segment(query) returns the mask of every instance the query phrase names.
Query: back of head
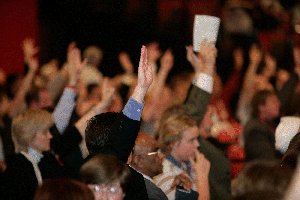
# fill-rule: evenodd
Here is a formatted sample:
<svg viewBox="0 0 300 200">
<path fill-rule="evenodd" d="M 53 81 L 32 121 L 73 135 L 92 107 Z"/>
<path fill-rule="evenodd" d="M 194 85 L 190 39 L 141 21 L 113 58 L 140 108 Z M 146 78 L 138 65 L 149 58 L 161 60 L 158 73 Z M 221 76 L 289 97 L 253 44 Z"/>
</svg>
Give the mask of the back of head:
<svg viewBox="0 0 300 200">
<path fill-rule="evenodd" d="M 98 66 L 101 62 L 103 57 L 103 53 L 101 49 L 99 47 L 95 46 L 90 46 L 86 48 L 83 53 L 83 56 L 86 60 L 87 58 L 87 64 L 95 67 L 99 67 Z"/>
<path fill-rule="evenodd" d="M 38 109 L 30 109 L 25 112 L 15 117 L 12 122 L 12 136 L 17 152 L 20 151 L 27 151 L 30 142 L 34 138 L 38 131 L 45 131 L 49 129 L 53 124 L 53 122 L 52 115 L 48 112 L 44 110 Z"/>
<path fill-rule="evenodd" d="M 234 180 L 232 190 L 234 196 L 241 196 L 248 193 L 268 191 L 274 193 L 278 194 L 278 196 L 282 196 L 286 190 L 287 187 L 290 182 L 292 175 L 292 171 L 288 169 L 282 168 L 277 161 L 272 161 L 256 160 L 258 161 L 249 162 L 245 167 L 238 177 Z"/>
<path fill-rule="evenodd" d="M 255 118 L 259 117 L 260 113 L 260 106 L 264 105 L 266 103 L 266 99 L 270 96 L 274 95 L 276 94 L 272 91 L 268 90 L 261 90 L 256 93 L 252 99 L 251 104 L 251 115 L 254 119 Z"/>
<path fill-rule="evenodd" d="M 86 145 L 88 149 L 90 154 L 103 153 L 110 153 L 109 142 L 111 140 L 115 138 L 115 131 L 119 128 L 115 126 L 117 121 L 120 116 L 120 113 L 108 112 L 107 113 L 103 113 L 95 116 L 88 121 L 87 126 L 85 130 L 85 137 Z"/>
<path fill-rule="evenodd" d="M 35 195 L 34 200 L 57 200 L 61 199 L 66 200 L 94 200 L 94 196 L 92 192 L 88 187 L 88 186 L 80 182 L 74 180 L 68 179 L 49 179 L 44 182 L 42 186 L 38 188 Z"/>
<path fill-rule="evenodd" d="M 129 177 L 130 172 L 127 166 L 116 158 L 115 156 L 109 155 L 104 155 L 98 154 L 93 157 L 89 160 L 82 166 L 80 170 L 80 174 L 81 180 L 87 184 L 96 184 L 100 185 L 102 184 L 106 185 L 110 185 L 114 183 L 120 183 L 124 191 L 125 186 Z"/>
</svg>

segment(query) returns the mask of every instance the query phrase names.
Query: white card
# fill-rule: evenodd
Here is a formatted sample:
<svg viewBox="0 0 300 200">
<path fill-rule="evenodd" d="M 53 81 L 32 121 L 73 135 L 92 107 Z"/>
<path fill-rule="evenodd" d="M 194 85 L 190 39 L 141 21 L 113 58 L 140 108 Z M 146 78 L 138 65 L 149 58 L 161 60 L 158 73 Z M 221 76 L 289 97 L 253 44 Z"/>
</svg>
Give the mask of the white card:
<svg viewBox="0 0 300 200">
<path fill-rule="evenodd" d="M 194 21 L 193 36 L 193 47 L 194 51 L 198 52 L 199 51 L 201 42 L 205 39 L 208 41 L 216 42 L 217 39 L 220 22 L 220 18 L 212 16 L 204 15 L 195 15 Z"/>
</svg>

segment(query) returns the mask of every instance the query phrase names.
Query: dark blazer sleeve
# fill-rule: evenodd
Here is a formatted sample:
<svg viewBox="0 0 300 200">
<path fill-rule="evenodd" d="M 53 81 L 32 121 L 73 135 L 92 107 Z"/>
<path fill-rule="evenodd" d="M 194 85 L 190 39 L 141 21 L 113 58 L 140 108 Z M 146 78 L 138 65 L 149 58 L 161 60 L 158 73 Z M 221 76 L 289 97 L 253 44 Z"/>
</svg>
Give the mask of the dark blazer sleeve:
<svg viewBox="0 0 300 200">
<path fill-rule="evenodd" d="M 202 121 L 203 118 L 207 108 L 207 106 L 210 100 L 211 94 L 201 89 L 196 86 L 192 85 L 190 89 L 189 90 L 187 98 L 183 106 L 184 106 L 185 109 L 187 114 L 192 116 L 198 123 Z"/>
<path fill-rule="evenodd" d="M 210 188 L 210 195 L 212 200 L 217 199 L 231 199 L 230 173 L 230 163 L 228 159 L 217 149 L 210 143 L 203 138 L 199 138 L 200 148 L 199 146 L 199 151 L 203 153 L 207 159 L 211 162 L 211 168 L 209 176 Z M 201 122 L 205 114 L 208 105 L 210 100 L 211 94 L 201 89 L 196 86 L 192 85 L 189 91 L 188 96 L 184 105 L 187 114 L 193 117 L 198 123 Z"/>
</svg>

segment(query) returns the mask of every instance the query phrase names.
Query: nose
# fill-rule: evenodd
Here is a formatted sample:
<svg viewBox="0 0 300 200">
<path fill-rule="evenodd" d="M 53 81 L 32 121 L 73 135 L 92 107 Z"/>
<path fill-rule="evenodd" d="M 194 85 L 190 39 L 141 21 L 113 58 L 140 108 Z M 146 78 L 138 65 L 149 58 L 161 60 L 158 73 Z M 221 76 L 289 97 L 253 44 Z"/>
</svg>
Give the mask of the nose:
<svg viewBox="0 0 300 200">
<path fill-rule="evenodd" d="M 195 139 L 194 141 L 194 145 L 197 149 L 200 145 L 198 139 Z"/>
<path fill-rule="evenodd" d="M 52 139 L 53 137 L 49 130 L 47 132 L 47 137 L 48 139 Z"/>
<path fill-rule="evenodd" d="M 165 154 L 161 152 L 158 152 L 158 156 L 160 160 L 163 160 L 165 158 Z"/>
</svg>

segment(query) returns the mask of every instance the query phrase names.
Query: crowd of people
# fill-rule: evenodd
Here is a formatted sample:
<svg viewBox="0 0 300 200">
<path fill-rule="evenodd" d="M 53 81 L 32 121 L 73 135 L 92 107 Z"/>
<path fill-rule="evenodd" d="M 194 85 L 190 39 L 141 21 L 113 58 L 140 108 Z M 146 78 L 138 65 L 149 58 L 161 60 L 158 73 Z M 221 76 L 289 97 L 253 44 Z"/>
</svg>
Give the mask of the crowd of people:
<svg viewBox="0 0 300 200">
<path fill-rule="evenodd" d="M 266 50 L 258 41 L 253 42 L 248 51 L 236 45 L 232 50 L 233 66 L 226 83 L 222 79 L 222 75 L 217 73 L 217 58 L 218 50 L 214 41 L 205 40 L 201 43 L 199 52 L 194 52 L 192 46 L 186 46 L 186 59 L 193 71 L 188 70 L 175 75 L 171 74 L 176 57 L 171 49 L 161 50 L 158 41 L 152 41 L 141 48 L 139 64 L 136 75 L 134 65 L 129 54 L 123 51 L 118 58 L 124 72 L 113 77 L 107 77 L 102 74 L 100 67 L 104 51 L 95 45 L 86 48 L 82 53 L 73 41 L 66 50 L 66 61 L 61 67 L 55 59 L 39 67 L 37 55 L 39 50 L 32 39 L 25 39 L 22 45 L 25 66 L 23 74 L 6 75 L 0 68 L 0 199 L 46 200 L 59 199 L 101 200 L 142 199 L 198 200 L 259 199 L 295 199 L 299 196 L 300 164 L 300 104 L 300 46 L 284 46 L 285 52 L 270 48 Z M 281 53 L 291 51 L 289 60 L 282 60 Z M 232 104 L 235 95 L 239 96 L 234 110 Z"/>
</svg>

